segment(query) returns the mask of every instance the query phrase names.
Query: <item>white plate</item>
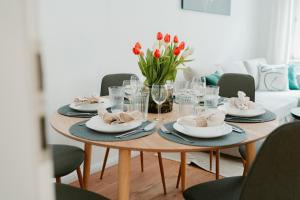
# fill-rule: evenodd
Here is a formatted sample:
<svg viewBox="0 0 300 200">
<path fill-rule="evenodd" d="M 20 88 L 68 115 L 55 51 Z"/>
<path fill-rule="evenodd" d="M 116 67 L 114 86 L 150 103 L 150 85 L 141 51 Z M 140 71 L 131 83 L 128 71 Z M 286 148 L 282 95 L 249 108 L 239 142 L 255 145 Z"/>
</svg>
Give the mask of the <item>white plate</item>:
<svg viewBox="0 0 300 200">
<path fill-rule="evenodd" d="M 86 122 L 86 126 L 91 129 L 96 131 L 110 133 L 123 132 L 131 130 L 136 128 L 140 126 L 142 123 L 141 121 L 137 120 L 132 121 L 127 123 L 119 124 L 109 124 L 105 123 L 98 115 L 93 117 L 88 121 Z"/>
<path fill-rule="evenodd" d="M 106 110 L 107 108 L 111 107 L 111 103 L 109 99 L 107 99 L 101 98 L 100 102 L 100 103 L 96 103 L 92 104 L 84 104 L 76 105 L 74 102 L 69 105 L 70 108 L 78 111 L 89 112 L 96 112 L 98 110 L 99 106 L 99 104 L 101 103 Z"/>
<path fill-rule="evenodd" d="M 291 109 L 291 113 L 297 117 L 300 117 L 300 108 L 298 107 Z"/>
<path fill-rule="evenodd" d="M 207 127 L 201 127 L 183 126 L 181 125 L 176 122 L 176 123 L 173 124 L 173 128 L 178 131 L 186 135 L 199 138 L 213 138 L 223 136 L 228 134 L 232 132 L 232 127 L 228 125 L 225 123 L 219 126 Z"/>
<path fill-rule="evenodd" d="M 266 111 L 262 106 L 255 104 L 255 108 L 246 110 L 242 110 L 237 108 L 234 108 L 230 107 L 228 103 L 225 103 L 225 104 L 218 107 L 219 109 L 227 114 L 232 116 L 245 117 L 255 117 L 264 114 Z"/>
</svg>

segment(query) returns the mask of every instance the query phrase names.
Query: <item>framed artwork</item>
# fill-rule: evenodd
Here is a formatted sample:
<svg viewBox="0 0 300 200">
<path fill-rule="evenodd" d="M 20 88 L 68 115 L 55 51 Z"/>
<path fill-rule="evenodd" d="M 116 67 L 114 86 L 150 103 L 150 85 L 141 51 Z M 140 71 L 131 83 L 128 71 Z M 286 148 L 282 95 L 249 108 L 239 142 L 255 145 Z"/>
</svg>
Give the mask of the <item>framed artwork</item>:
<svg viewBox="0 0 300 200">
<path fill-rule="evenodd" d="M 182 8 L 188 10 L 198 11 L 203 12 L 230 16 L 231 12 L 231 0 L 182 0 Z"/>
</svg>

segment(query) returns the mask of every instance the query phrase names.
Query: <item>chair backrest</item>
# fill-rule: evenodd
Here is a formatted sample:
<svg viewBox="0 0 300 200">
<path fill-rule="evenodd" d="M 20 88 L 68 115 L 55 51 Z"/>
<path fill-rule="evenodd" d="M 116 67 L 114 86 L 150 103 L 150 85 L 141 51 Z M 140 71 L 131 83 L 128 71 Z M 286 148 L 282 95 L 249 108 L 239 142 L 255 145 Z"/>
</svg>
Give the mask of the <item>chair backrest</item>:
<svg viewBox="0 0 300 200">
<path fill-rule="evenodd" d="M 247 96 L 249 96 L 251 101 L 255 101 L 255 83 L 254 79 L 251 75 L 243 74 L 230 73 L 226 73 L 221 76 L 219 82 L 218 80 L 218 84 L 220 88 L 220 96 L 229 98 L 232 97 L 236 97 L 238 91 L 242 91 L 246 93 Z"/>
<path fill-rule="evenodd" d="M 137 76 L 135 74 L 125 73 L 122 73 L 118 74 L 110 74 L 106 75 L 102 78 L 101 85 L 100 96 L 108 96 L 109 94 L 108 87 L 113 86 L 122 86 L 124 80 L 130 80 L 131 76 L 133 75 Z"/>
<path fill-rule="evenodd" d="M 256 158 L 248 175 L 245 180 L 241 194 L 241 200 L 264 199 L 280 200 L 283 199 L 287 200 L 290 199 L 300 199 L 300 121 L 295 122 L 283 125 L 272 132 L 268 138 L 265 141 Z"/>
</svg>

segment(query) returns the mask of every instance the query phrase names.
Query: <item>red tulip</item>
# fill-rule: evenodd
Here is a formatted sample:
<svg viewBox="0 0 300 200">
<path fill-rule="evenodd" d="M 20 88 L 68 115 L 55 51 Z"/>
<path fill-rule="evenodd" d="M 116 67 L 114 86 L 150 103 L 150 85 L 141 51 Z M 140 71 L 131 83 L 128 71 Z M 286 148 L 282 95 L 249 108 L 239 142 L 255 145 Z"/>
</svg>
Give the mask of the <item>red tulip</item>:
<svg viewBox="0 0 300 200">
<path fill-rule="evenodd" d="M 157 40 L 162 40 L 163 38 L 163 34 L 160 32 L 158 32 L 156 38 L 157 36 Z"/>
<path fill-rule="evenodd" d="M 140 53 L 140 49 L 135 47 L 132 49 L 132 50 L 135 55 L 139 55 Z"/>
<path fill-rule="evenodd" d="M 156 49 L 154 52 L 154 57 L 156 58 L 160 58 L 161 54 L 160 56 L 160 52 L 159 49 Z"/>
<path fill-rule="evenodd" d="M 179 44 L 179 47 L 182 51 L 185 47 L 185 43 L 183 41 Z"/>
<path fill-rule="evenodd" d="M 173 39 L 173 41 L 174 43 L 178 43 L 179 41 L 177 35 L 175 35 Z"/>
<path fill-rule="evenodd" d="M 134 47 L 134 48 L 141 49 L 142 48 L 140 43 L 138 42 L 137 41 Z"/>
<path fill-rule="evenodd" d="M 179 55 L 181 51 L 180 47 L 176 47 L 173 51 L 173 52 L 175 56 Z"/>
<path fill-rule="evenodd" d="M 171 38 L 170 34 L 166 34 L 164 38 L 164 41 L 167 43 L 171 42 L 170 41 L 170 36 Z"/>
</svg>

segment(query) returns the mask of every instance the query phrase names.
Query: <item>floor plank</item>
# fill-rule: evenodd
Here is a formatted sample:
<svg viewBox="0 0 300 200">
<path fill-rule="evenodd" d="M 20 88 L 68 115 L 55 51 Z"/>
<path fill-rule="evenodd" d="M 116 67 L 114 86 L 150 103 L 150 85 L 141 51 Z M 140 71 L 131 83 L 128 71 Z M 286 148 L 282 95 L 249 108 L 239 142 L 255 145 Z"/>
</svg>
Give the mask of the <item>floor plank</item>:
<svg viewBox="0 0 300 200">
<path fill-rule="evenodd" d="M 163 189 L 160 176 L 158 161 L 157 157 L 152 153 L 144 153 L 144 171 L 142 174 L 140 167 L 140 161 L 139 156 L 132 159 L 131 166 L 131 180 L 130 193 L 131 191 L 130 199 L 135 200 L 175 200 L 179 200 L 183 199 L 182 194 L 180 190 L 175 188 L 176 184 L 177 174 L 179 166 L 179 162 L 163 159 L 165 174 L 167 190 L 167 195 L 163 195 Z M 100 171 L 91 175 L 89 185 L 89 190 L 90 190 L 103 195 L 113 200 L 117 198 L 117 165 L 115 165 L 106 169 L 102 180 L 100 180 Z M 187 187 L 200 183 L 209 181 L 214 180 L 215 176 L 214 174 L 208 172 L 192 166 L 187 166 Z M 79 186 L 78 180 L 71 185 Z"/>
</svg>

